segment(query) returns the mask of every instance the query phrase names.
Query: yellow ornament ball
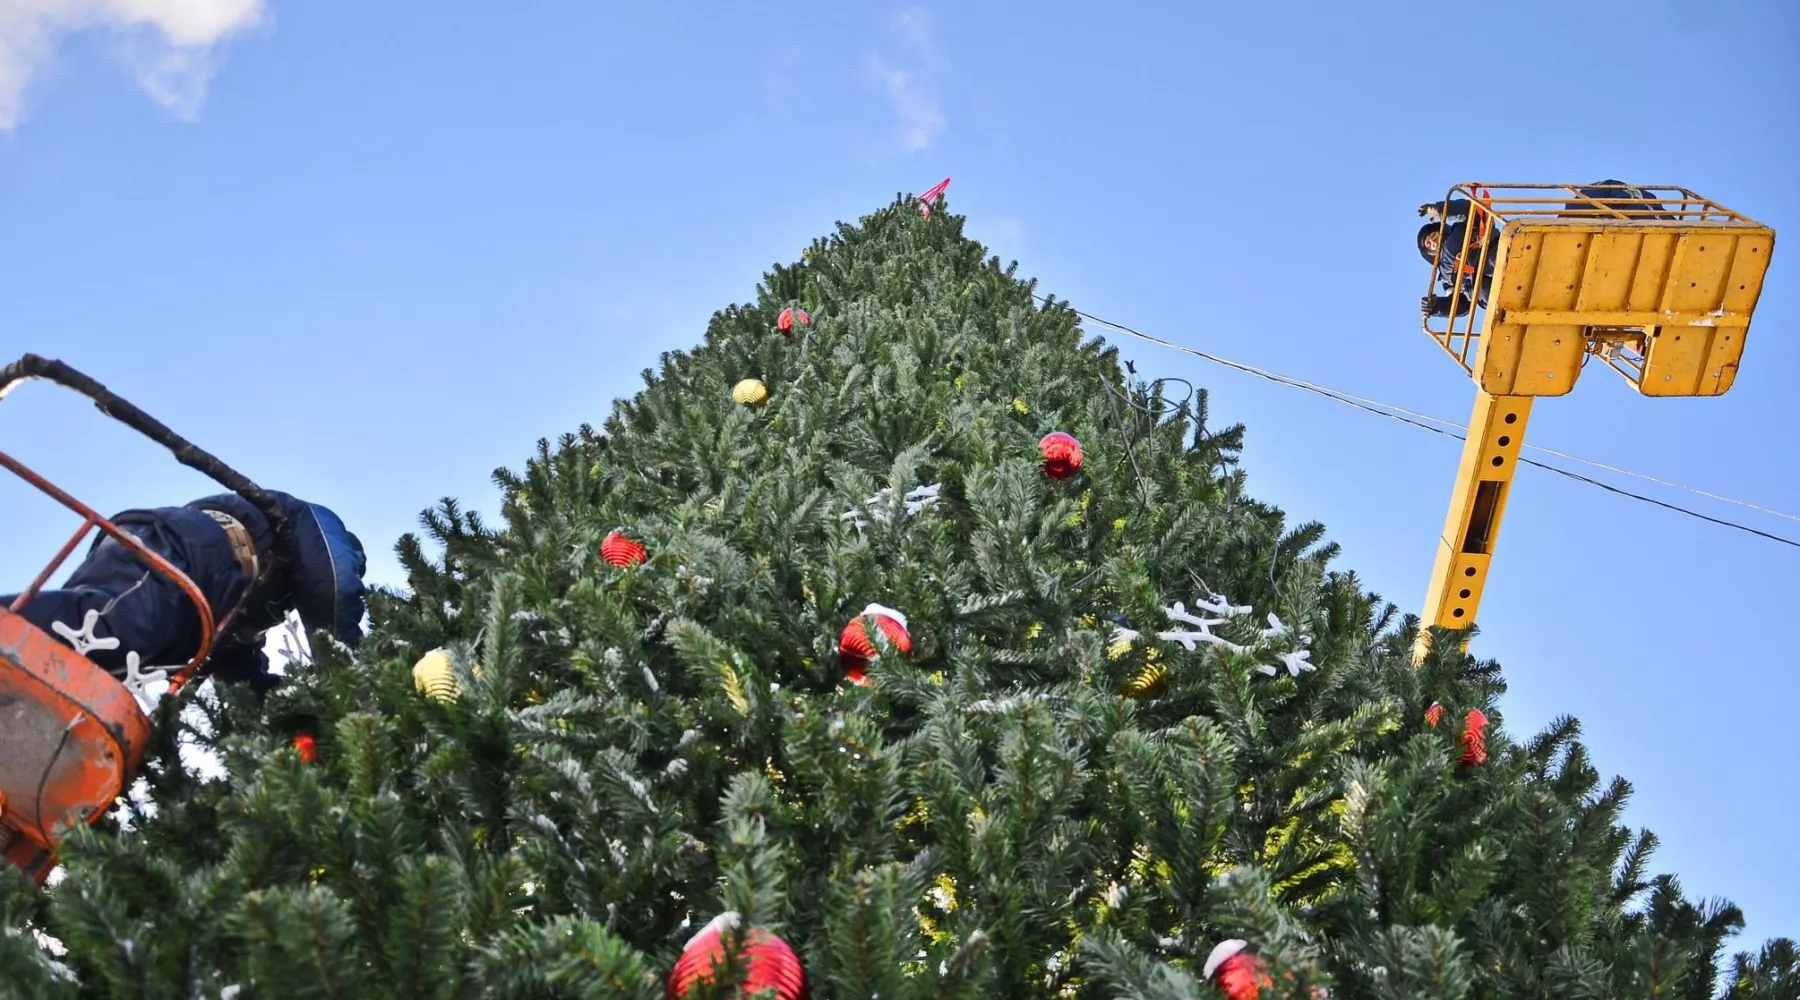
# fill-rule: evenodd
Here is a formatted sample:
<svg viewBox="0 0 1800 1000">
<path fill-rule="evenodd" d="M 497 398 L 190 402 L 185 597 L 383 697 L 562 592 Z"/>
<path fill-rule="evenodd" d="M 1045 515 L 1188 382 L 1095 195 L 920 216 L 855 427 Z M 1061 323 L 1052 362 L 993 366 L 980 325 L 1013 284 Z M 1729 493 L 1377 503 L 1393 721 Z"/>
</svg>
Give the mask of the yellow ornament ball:
<svg viewBox="0 0 1800 1000">
<path fill-rule="evenodd" d="M 455 674 L 447 650 L 437 649 L 426 654 L 414 665 L 412 672 L 415 685 L 421 692 L 431 699 L 442 702 L 454 701 L 460 694 L 461 686 Z"/>
<path fill-rule="evenodd" d="M 1106 656 L 1109 661 L 1116 661 L 1131 652 L 1133 640 L 1137 637 L 1137 633 L 1120 629 L 1115 631 L 1106 649 Z"/>
<path fill-rule="evenodd" d="M 768 390 L 764 383 L 756 379 L 745 379 L 737 384 L 732 391 L 732 398 L 739 404 L 750 406 L 760 406 L 768 399 Z"/>
<path fill-rule="evenodd" d="M 1145 667 L 1134 677 L 1124 685 L 1122 693 L 1133 699 L 1142 699 L 1160 694 L 1167 688 L 1168 676 L 1167 668 L 1158 663 L 1151 663 Z"/>
</svg>

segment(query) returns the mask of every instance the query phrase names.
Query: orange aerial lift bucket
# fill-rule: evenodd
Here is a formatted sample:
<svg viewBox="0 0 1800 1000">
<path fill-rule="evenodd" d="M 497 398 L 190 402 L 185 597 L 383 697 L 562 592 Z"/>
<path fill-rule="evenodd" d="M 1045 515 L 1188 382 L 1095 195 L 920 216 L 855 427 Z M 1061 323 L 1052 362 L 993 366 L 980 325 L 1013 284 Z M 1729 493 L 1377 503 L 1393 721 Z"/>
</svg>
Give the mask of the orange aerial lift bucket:
<svg viewBox="0 0 1800 1000">
<path fill-rule="evenodd" d="M 42 883 L 54 866 L 55 851 L 69 825 L 90 824 L 106 814 L 138 771 L 152 728 L 131 689 L 74 648 L 43 632 L 19 614 L 95 528 L 133 553 L 152 570 L 172 580 L 197 607 L 202 638 L 191 660 L 170 677 L 170 693 L 180 692 L 201 670 L 217 636 L 228 627 L 236 608 L 215 623 L 214 612 L 195 583 L 160 555 L 2 450 L 0 465 L 83 519 L 81 525 L 25 590 L 7 607 L 0 607 L 0 858 Z M 0 370 L 0 400 L 26 379 L 50 380 L 88 396 L 104 412 L 172 450 L 180 461 L 205 473 L 258 506 L 275 529 L 275 554 L 267 573 L 277 573 L 290 543 L 291 527 L 269 494 L 91 379 L 58 361 L 28 355 Z"/>
<path fill-rule="evenodd" d="M 8 610 L 0 609 L 0 740 L 5 744 L 0 759 L 0 839 L 6 842 L 4 860 L 42 882 L 49 870 L 60 827 L 91 822 L 108 810 L 122 791 L 126 776 L 137 769 L 151 730 L 133 695 L 111 675 Z"/>
</svg>

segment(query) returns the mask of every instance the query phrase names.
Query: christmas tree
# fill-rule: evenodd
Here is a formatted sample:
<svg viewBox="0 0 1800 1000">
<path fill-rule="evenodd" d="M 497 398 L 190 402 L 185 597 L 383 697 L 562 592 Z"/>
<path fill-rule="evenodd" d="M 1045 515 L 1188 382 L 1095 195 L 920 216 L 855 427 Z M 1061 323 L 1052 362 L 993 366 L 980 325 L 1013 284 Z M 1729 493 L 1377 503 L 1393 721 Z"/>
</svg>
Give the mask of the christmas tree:
<svg viewBox="0 0 1800 1000">
<path fill-rule="evenodd" d="M 1800 998 L 1800 958 L 1788 940 L 1726 958 L 1740 915 L 1729 903 L 1690 901 L 1673 877 L 1649 873 L 1654 837 L 1619 822 L 1630 786 L 1601 780 L 1570 718 L 1525 738 L 1504 729 L 1499 672 L 1441 633 L 1423 665 L 1410 658 L 1416 623 L 1336 569 L 1322 529 L 1250 497 L 1237 461 L 1244 429 L 1212 422 L 1203 392 L 1178 399 L 1122 370 L 1116 351 L 962 233 L 962 218 L 903 197 L 771 270 L 753 302 L 717 313 L 696 350 L 666 354 L 640 394 L 496 478 L 503 524 L 444 500 L 398 548 L 410 585 L 371 601 L 372 635 L 355 655 L 317 636 L 308 664 L 266 699 L 208 688 L 184 718 L 165 700 L 142 794 L 102 828 L 75 832 L 53 888 L 4 878 L 0 978 L 16 997 L 624 997 L 736 997 L 740 982 L 797 996 L 792 954 L 817 1000 L 1050 997 L 1608 998 Z M 224 775 L 206 775 L 180 752 L 183 739 L 216 754 Z"/>
</svg>

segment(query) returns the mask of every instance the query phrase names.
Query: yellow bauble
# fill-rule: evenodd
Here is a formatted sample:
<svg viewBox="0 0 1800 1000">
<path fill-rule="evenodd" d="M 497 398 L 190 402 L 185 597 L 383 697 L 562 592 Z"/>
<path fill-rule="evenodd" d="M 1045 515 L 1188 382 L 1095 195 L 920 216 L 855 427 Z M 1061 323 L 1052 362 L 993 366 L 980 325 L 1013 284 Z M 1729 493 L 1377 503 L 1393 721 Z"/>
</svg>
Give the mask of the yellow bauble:
<svg viewBox="0 0 1800 1000">
<path fill-rule="evenodd" d="M 756 379 L 747 379 L 738 383 L 732 390 L 732 397 L 737 403 L 750 406 L 760 406 L 768 399 L 768 390 L 764 383 Z"/>
<path fill-rule="evenodd" d="M 1128 698 L 1139 699 L 1159 694 L 1167 688 L 1168 674 L 1166 668 L 1160 664 L 1152 663 L 1124 685 L 1123 692 Z"/>
<path fill-rule="evenodd" d="M 428 697 L 441 702 L 454 701 L 461 692 L 460 683 L 455 675 L 447 650 L 437 649 L 426 654 L 413 667 L 412 672 L 415 686 Z"/>
</svg>

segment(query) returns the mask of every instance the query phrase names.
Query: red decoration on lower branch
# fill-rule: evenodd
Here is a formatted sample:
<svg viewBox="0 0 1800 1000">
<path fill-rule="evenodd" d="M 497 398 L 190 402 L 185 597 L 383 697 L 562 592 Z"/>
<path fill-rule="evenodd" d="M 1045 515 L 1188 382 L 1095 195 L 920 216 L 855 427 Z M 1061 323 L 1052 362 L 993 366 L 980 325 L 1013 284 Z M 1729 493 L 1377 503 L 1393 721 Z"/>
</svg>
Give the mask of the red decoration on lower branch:
<svg viewBox="0 0 1800 1000">
<path fill-rule="evenodd" d="M 747 996 L 773 987 L 779 1000 L 803 1000 L 808 994 L 804 967 L 792 948 L 779 938 L 758 928 L 751 928 L 743 937 L 742 963 L 746 968 L 740 995 Z M 713 964 L 724 956 L 723 931 L 736 925 L 739 919 L 736 913 L 727 911 L 712 921 L 685 946 L 669 977 L 667 995 L 672 1000 L 680 1000 L 693 985 L 713 980 Z"/>
<path fill-rule="evenodd" d="M 858 685 L 866 684 L 866 670 L 869 663 L 878 656 L 878 643 L 890 645 L 903 654 L 910 653 L 912 646 L 904 615 L 898 611 L 876 604 L 871 604 L 855 619 L 846 625 L 839 638 L 839 654 L 849 680 Z M 875 619 L 878 631 L 872 637 L 867 626 L 867 618 Z"/>
<path fill-rule="evenodd" d="M 309 765 L 315 763 L 317 758 L 316 740 L 314 736 L 308 733 L 299 733 L 292 738 L 292 746 L 298 753 L 303 763 Z"/>
<path fill-rule="evenodd" d="M 1051 432 L 1039 441 L 1039 446 L 1043 461 L 1043 471 L 1049 478 L 1060 480 L 1070 478 L 1081 470 L 1083 458 L 1082 449 L 1078 441 L 1066 432 Z"/>
</svg>

